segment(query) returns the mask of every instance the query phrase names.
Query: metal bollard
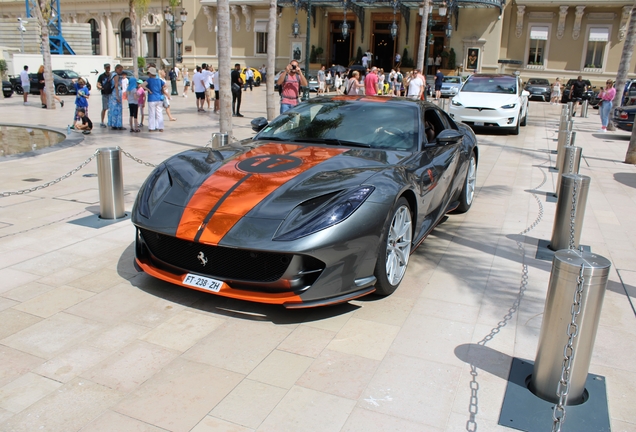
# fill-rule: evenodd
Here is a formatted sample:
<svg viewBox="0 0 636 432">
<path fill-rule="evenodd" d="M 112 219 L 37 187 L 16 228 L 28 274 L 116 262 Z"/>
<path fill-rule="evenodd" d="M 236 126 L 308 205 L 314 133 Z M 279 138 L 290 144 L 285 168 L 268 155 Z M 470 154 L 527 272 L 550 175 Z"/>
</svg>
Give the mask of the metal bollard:
<svg viewBox="0 0 636 432">
<path fill-rule="evenodd" d="M 587 118 L 588 116 L 588 109 L 589 105 L 587 100 L 584 100 L 581 104 L 581 117 L 583 118 Z"/>
<path fill-rule="evenodd" d="M 99 148 L 97 157 L 98 179 L 98 184 L 100 203 L 100 217 L 103 219 L 116 219 L 125 217 L 123 184 L 122 155 L 118 147 L 110 147 L 108 148 Z"/>
<path fill-rule="evenodd" d="M 571 137 L 571 132 L 567 128 L 563 130 L 559 130 L 557 146 L 557 156 L 555 168 L 559 169 L 562 163 L 563 155 L 563 148 L 568 145 Z"/>
<path fill-rule="evenodd" d="M 559 172 L 557 180 L 557 184 L 555 194 L 557 197 L 561 186 L 562 180 L 563 175 L 568 174 L 578 174 L 579 172 L 582 153 L 582 148 L 570 145 L 563 147 L 564 155 L 561 161 L 562 162 L 559 168 Z M 573 143 L 575 139 L 571 139 L 571 143 Z M 573 136 L 574 137 L 575 132 L 572 132 Z"/>
<path fill-rule="evenodd" d="M 215 149 L 221 148 L 228 145 L 229 139 L 229 138 L 228 134 L 218 133 L 213 133 L 212 136 L 212 142 L 211 147 Z"/>
<path fill-rule="evenodd" d="M 549 248 L 556 251 L 569 248 L 571 236 L 573 240 L 573 247 L 578 249 L 584 217 L 587 198 L 590 182 L 590 177 L 576 174 L 564 174 L 558 192 L 558 197 L 552 235 Z M 573 209 L 573 200 L 576 202 Z"/>
<path fill-rule="evenodd" d="M 572 355 L 571 364 L 569 390 L 567 405 L 578 404 L 585 401 L 585 385 L 591 360 L 593 347 L 599 323 L 611 263 L 606 258 L 591 253 L 574 250 L 558 250 L 554 256 L 538 346 L 530 387 L 531 391 L 540 398 L 555 403 L 559 400 L 556 393 L 561 378 L 564 360 L 564 351 Z M 571 351 L 567 349 L 574 300 L 576 291 L 581 288 L 578 281 L 581 271 L 583 276 L 580 314 L 577 316 L 578 333 L 573 340 Z"/>
<path fill-rule="evenodd" d="M 572 120 L 573 114 L 573 102 L 569 102 L 567 103 L 568 111 L 568 120 Z"/>
</svg>

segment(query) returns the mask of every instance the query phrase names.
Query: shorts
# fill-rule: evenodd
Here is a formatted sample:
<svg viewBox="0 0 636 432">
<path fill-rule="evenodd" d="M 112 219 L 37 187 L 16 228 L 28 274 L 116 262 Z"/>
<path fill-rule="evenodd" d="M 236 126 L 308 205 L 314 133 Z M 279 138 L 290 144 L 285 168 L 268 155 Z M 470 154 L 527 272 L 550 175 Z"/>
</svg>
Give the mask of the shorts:
<svg viewBox="0 0 636 432">
<path fill-rule="evenodd" d="M 325 82 L 320 82 L 319 85 L 319 89 L 321 90 L 325 90 Z"/>
<path fill-rule="evenodd" d="M 30 92 L 30 85 L 25 85 L 27 86 L 22 86 L 23 90 L 24 93 L 29 94 Z"/>
<path fill-rule="evenodd" d="M 213 90 L 211 89 L 213 88 L 207 88 L 205 92 L 205 97 L 208 98 L 208 99 L 212 97 Z"/>
<path fill-rule="evenodd" d="M 185 87 L 189 87 L 190 85 L 190 81 L 188 80 L 186 80 L 184 84 Z"/>
<path fill-rule="evenodd" d="M 571 94 L 571 100 L 575 102 L 582 102 L 584 96 L 576 94 Z"/>
<path fill-rule="evenodd" d="M 215 99 L 218 100 L 219 100 L 219 90 L 215 90 Z"/>
<path fill-rule="evenodd" d="M 435 91 L 441 91 L 441 87 L 443 86 L 439 85 L 435 85 Z"/>
<path fill-rule="evenodd" d="M 138 108 L 139 108 L 138 104 L 129 104 L 129 109 L 130 117 L 137 119 L 138 115 Z"/>
<path fill-rule="evenodd" d="M 197 99 L 205 99 L 205 92 L 195 92 L 196 98 Z"/>
<path fill-rule="evenodd" d="M 102 110 L 108 110 L 110 95 L 103 95 L 103 93 L 101 97 L 102 99 Z"/>
</svg>

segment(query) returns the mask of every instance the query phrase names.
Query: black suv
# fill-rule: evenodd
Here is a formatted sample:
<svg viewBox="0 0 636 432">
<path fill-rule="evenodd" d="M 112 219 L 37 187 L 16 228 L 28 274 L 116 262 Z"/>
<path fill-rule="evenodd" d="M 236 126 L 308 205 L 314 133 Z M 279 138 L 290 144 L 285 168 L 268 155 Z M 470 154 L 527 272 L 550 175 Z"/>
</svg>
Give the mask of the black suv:
<svg viewBox="0 0 636 432">
<path fill-rule="evenodd" d="M 546 102 L 551 100 L 551 88 L 550 83 L 547 79 L 539 78 L 529 78 L 525 85 L 523 89 L 530 93 L 529 99 L 535 98 L 539 98 Z"/>
<path fill-rule="evenodd" d="M 74 84 L 71 80 L 62 78 L 55 74 L 53 74 L 55 90 L 55 93 L 59 95 L 75 94 L 76 92 Z M 39 83 L 37 79 L 37 74 L 33 73 L 29 73 L 30 87 L 30 94 L 39 95 Z M 20 77 L 10 77 L 10 81 L 16 93 L 22 96 L 23 92 Z"/>
<path fill-rule="evenodd" d="M 590 81 L 585 79 L 581 80 L 587 85 L 587 90 L 583 94 L 582 99 L 590 101 L 592 105 L 599 104 L 594 90 L 592 89 L 597 88 L 592 86 Z M 577 79 L 570 79 L 564 87 L 562 93 L 561 103 L 566 103 L 570 101 L 570 90 L 572 86 Z"/>
<path fill-rule="evenodd" d="M 62 78 L 67 79 L 76 80 L 80 78 L 81 76 L 74 71 L 72 70 L 53 70 L 52 72 L 56 75 Z M 86 85 L 89 91 L 93 89 L 92 88 L 90 82 L 85 77 Z"/>
</svg>

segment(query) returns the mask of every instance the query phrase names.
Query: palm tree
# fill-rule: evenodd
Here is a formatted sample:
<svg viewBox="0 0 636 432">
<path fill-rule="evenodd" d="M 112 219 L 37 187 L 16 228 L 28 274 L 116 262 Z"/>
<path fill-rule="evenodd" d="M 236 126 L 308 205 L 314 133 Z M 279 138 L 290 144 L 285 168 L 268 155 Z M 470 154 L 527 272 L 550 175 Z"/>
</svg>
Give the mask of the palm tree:
<svg viewBox="0 0 636 432">
<path fill-rule="evenodd" d="M 131 28 L 132 44 L 131 48 L 133 60 L 133 73 L 135 77 L 138 77 L 138 63 L 137 59 L 139 56 L 139 48 L 137 42 L 137 8 L 141 12 L 145 11 L 150 3 L 151 0 L 129 0 L 129 17 L 131 24 Z M 170 1 L 171 6 L 173 1 Z"/>
<path fill-rule="evenodd" d="M 611 112 L 621 105 L 624 89 L 630 67 L 631 58 L 636 40 L 636 13 L 634 13 L 634 8 L 636 8 L 636 2 L 635 2 L 631 15 L 620 61 L 615 84 L 616 91 L 616 95 L 613 102 Z M 614 125 L 611 121 L 609 125 L 609 130 L 616 130 Z"/>
<path fill-rule="evenodd" d="M 40 26 L 41 34 L 41 43 L 43 56 L 45 84 L 46 88 L 46 105 L 48 109 L 54 109 L 56 108 L 54 96 L 55 94 L 55 89 L 52 71 L 49 35 L 49 23 L 52 13 L 51 5 L 50 1 L 44 0 L 38 0 L 33 3 L 33 10 Z"/>
<path fill-rule="evenodd" d="M 427 42 L 426 37 L 427 33 L 427 29 L 429 10 L 429 0 L 424 0 L 423 5 L 423 12 L 419 42 L 417 60 L 417 64 L 416 66 L 421 72 L 424 76 L 426 75 L 425 64 L 426 61 L 425 56 L 425 49 Z"/>
<path fill-rule="evenodd" d="M 218 48 L 219 68 L 218 73 L 221 87 L 220 92 L 220 131 L 232 137 L 232 125 L 231 108 L 232 98 L 230 73 L 231 69 L 230 60 L 230 48 L 229 38 L 231 29 L 230 22 L 230 17 L 229 0 L 217 0 L 218 28 L 217 36 L 218 40 Z"/>
<path fill-rule="evenodd" d="M 267 118 L 270 122 L 276 115 L 276 95 L 274 90 L 275 66 L 276 51 L 277 13 L 277 0 L 270 0 L 269 19 L 268 25 L 267 46 L 267 62 L 266 85 L 266 96 Z"/>
</svg>

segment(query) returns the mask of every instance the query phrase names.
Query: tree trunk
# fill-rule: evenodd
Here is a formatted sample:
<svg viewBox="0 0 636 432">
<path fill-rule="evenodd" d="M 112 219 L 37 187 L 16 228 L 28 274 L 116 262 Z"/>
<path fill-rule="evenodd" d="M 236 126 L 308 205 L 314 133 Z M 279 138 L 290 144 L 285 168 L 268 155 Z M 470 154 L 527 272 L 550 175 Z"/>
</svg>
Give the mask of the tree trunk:
<svg viewBox="0 0 636 432">
<path fill-rule="evenodd" d="M 610 113 L 613 113 L 615 109 L 621 105 L 625 85 L 630 67 L 631 58 L 636 40 L 636 13 L 634 13 L 634 8 L 636 8 L 636 3 L 635 1 L 630 18 L 618 70 L 615 85 L 616 93 Z M 615 125 L 610 121 L 608 128 L 610 130 L 615 130 Z"/>
<path fill-rule="evenodd" d="M 627 152 L 625 158 L 625 163 L 628 164 L 635 164 L 636 166 L 636 127 L 634 127 L 631 136 Z"/>
<path fill-rule="evenodd" d="M 421 72 L 425 76 L 427 71 L 425 70 L 427 59 L 425 59 L 425 50 L 427 43 L 427 28 L 429 12 L 429 0 L 424 0 L 423 5 L 423 12 L 421 28 L 419 39 L 419 43 L 417 57 L 417 62 L 416 66 Z M 450 14 L 449 17 L 450 20 Z"/>
<path fill-rule="evenodd" d="M 132 41 L 131 52 L 133 59 L 133 73 L 135 78 L 138 79 L 138 65 L 137 58 L 139 55 L 139 48 L 137 42 L 137 18 L 135 0 L 129 0 L 129 17 L 131 24 L 131 31 Z M 126 91 L 126 89 L 123 90 Z"/>
<path fill-rule="evenodd" d="M 42 49 L 44 68 L 44 74 L 46 90 L 46 103 L 47 109 L 54 109 L 56 108 L 54 96 L 55 94 L 55 89 L 52 71 L 48 22 L 50 18 L 50 6 L 45 0 L 36 3 L 32 9 L 35 13 L 37 19 L 40 25 Z"/>
<path fill-rule="evenodd" d="M 230 33 L 231 29 L 230 20 L 229 0 L 217 0 L 217 16 L 218 30 L 217 34 L 218 42 L 219 73 L 220 87 L 220 132 L 227 134 L 231 137 L 233 132 L 232 129 L 232 110 L 231 106 L 232 102 L 231 79 L 230 75 L 231 71 L 230 58 Z"/>
<path fill-rule="evenodd" d="M 274 89 L 276 69 L 275 68 L 276 51 L 277 15 L 277 0 L 270 0 L 269 18 L 267 40 L 267 62 L 266 85 L 266 95 L 267 119 L 270 121 L 276 117 L 276 103 L 277 95 Z"/>
</svg>

